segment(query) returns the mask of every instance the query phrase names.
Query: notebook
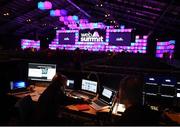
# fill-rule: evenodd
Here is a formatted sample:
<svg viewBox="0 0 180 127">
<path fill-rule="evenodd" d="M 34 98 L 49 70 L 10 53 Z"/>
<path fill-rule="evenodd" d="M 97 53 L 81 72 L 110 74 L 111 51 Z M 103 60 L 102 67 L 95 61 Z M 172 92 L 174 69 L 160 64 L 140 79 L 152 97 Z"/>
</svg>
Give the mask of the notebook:
<svg viewBox="0 0 180 127">
<path fill-rule="evenodd" d="M 90 105 L 91 107 L 98 111 L 103 109 L 110 108 L 112 105 L 114 101 L 116 95 L 116 91 L 113 90 L 107 87 L 103 86 L 102 92 L 99 94 L 99 98 L 98 99 L 93 101 Z"/>
<path fill-rule="evenodd" d="M 27 82 L 21 81 L 10 81 L 10 93 L 15 94 L 19 94 L 28 93 L 31 92 L 27 89 L 28 85 Z"/>
<path fill-rule="evenodd" d="M 97 93 L 97 82 L 95 81 L 84 79 L 82 79 L 81 88 L 82 89 L 77 91 L 73 91 L 70 93 L 72 96 L 76 96 L 78 98 L 86 98 L 91 99 L 95 97 Z"/>
</svg>

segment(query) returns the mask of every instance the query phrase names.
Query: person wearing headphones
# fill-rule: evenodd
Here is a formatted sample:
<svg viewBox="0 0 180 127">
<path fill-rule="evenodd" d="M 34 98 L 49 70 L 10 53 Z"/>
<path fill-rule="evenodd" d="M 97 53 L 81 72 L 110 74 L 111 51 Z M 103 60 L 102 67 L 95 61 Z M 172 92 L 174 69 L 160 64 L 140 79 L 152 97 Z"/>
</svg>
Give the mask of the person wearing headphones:
<svg viewBox="0 0 180 127">
<path fill-rule="evenodd" d="M 128 76 L 121 80 L 119 88 L 119 96 L 118 98 L 120 103 L 124 104 L 126 109 L 122 115 L 116 123 L 116 124 L 121 125 L 158 125 L 160 117 L 160 113 L 153 111 L 148 107 L 144 105 L 143 104 L 143 86 L 144 82 L 142 77 L 140 76 Z"/>
</svg>

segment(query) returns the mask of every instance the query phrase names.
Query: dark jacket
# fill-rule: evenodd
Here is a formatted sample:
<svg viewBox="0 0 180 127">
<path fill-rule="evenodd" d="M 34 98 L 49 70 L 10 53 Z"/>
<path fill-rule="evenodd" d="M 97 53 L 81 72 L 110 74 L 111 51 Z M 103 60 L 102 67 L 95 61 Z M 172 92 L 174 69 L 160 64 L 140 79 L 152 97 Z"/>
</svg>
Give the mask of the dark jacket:
<svg viewBox="0 0 180 127">
<path fill-rule="evenodd" d="M 46 125 L 46 123 L 52 125 L 51 123 L 54 123 L 59 120 L 58 119 L 57 117 L 58 115 L 58 110 L 60 107 L 61 106 L 65 106 L 71 104 L 76 103 L 76 100 L 73 99 L 67 96 L 66 95 L 63 90 L 60 89 L 59 84 L 55 82 L 54 84 L 49 85 L 47 89 L 42 93 L 37 103 L 37 107 L 35 112 L 34 114 L 34 118 L 35 122 L 40 124 L 42 125 Z"/>
<path fill-rule="evenodd" d="M 118 125 L 158 125 L 159 123 L 160 117 L 160 113 L 152 110 L 149 107 L 137 105 L 136 106 L 132 106 L 126 109 L 125 111 L 120 118 L 116 123 Z"/>
</svg>

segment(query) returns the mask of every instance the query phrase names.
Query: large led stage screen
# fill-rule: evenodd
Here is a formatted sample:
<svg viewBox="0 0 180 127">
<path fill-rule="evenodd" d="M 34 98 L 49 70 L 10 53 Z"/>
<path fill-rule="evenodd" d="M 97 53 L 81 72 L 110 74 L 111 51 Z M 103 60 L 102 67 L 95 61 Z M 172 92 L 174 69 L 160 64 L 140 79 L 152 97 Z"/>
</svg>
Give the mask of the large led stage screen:
<svg viewBox="0 0 180 127">
<path fill-rule="evenodd" d="M 136 53 L 146 53 L 147 44 L 147 40 L 148 36 L 146 35 L 141 36 L 139 35 L 134 35 L 134 37 L 131 35 L 133 34 L 132 29 L 100 29 L 97 28 L 93 29 L 88 29 L 68 30 L 57 30 L 56 37 L 49 46 L 50 49 L 54 50 L 58 48 L 59 49 L 74 50 L 77 48 L 86 50 L 91 51 L 110 51 L 121 52 L 125 50 L 126 51 Z"/>
<path fill-rule="evenodd" d="M 74 45 L 75 43 L 75 33 L 59 33 L 59 43 L 61 44 L 65 44 Z"/>
<path fill-rule="evenodd" d="M 131 32 L 109 32 L 109 45 L 120 46 L 130 46 L 131 42 Z"/>
<path fill-rule="evenodd" d="M 80 30 L 79 33 L 79 40 L 77 41 L 82 42 L 105 42 L 106 38 L 106 31 L 102 29 L 91 29 L 93 30 L 87 29 L 83 29 L 85 30 Z"/>
</svg>

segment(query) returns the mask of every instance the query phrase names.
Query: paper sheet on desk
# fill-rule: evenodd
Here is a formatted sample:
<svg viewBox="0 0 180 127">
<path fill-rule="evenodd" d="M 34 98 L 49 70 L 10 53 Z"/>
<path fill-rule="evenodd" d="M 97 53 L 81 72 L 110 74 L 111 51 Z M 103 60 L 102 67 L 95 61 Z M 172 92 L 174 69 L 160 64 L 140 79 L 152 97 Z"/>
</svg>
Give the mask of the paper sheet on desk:
<svg viewBox="0 0 180 127">
<path fill-rule="evenodd" d="M 117 103 L 116 103 L 113 109 L 113 112 L 112 113 L 116 115 L 122 115 L 120 114 L 118 113 L 123 113 L 125 110 L 125 106 L 123 104 Z"/>
</svg>

